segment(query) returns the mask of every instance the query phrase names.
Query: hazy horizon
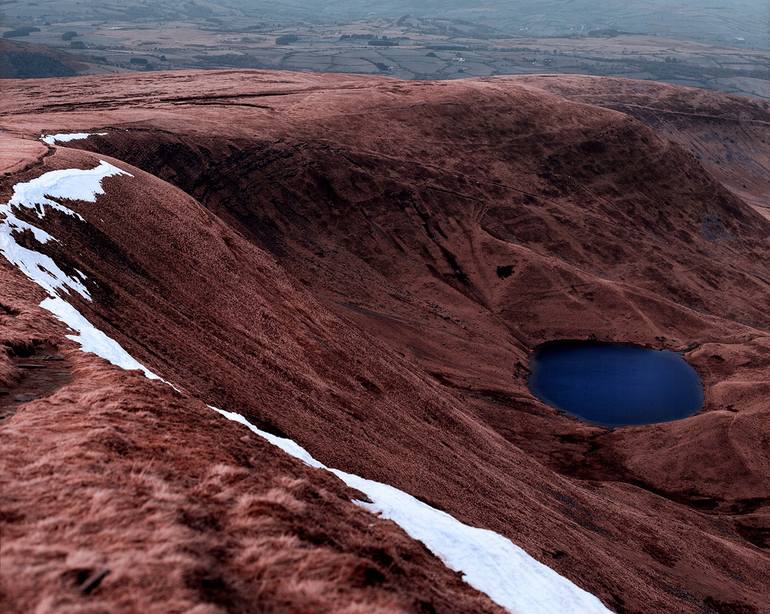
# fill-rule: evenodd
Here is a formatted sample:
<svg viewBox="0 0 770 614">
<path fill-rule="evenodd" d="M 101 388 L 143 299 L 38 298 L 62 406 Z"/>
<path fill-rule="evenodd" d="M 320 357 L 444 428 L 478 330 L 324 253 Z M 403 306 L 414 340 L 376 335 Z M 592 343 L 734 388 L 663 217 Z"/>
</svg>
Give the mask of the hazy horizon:
<svg viewBox="0 0 770 614">
<path fill-rule="evenodd" d="M 541 73 L 571 73 L 655 80 L 770 99 L 770 2 L 757 0 L 642 0 L 600 2 L 596 0 L 519 0 L 512 2 L 473 0 L 377 0 L 322 0 L 271 2 L 264 0 L 38 0 L 34 2 L 10 2 L 3 5 L 0 77 L 39 77 L 144 70 L 207 68 L 238 68 L 374 74 L 421 80 Z"/>
<path fill-rule="evenodd" d="M 364 19 L 401 17 L 406 15 L 454 20 L 465 20 L 489 27 L 501 34 L 540 36 L 552 36 L 586 34 L 593 30 L 611 29 L 649 35 L 683 37 L 712 42 L 739 42 L 770 49 L 770 3 L 760 0 L 635 0 L 631 1 L 565 0 L 517 0 L 513 2 L 492 2 L 480 0 L 428 0 L 419 3 L 409 0 L 321 0 L 270 2 L 263 0 L 130 0 L 121 3 L 92 0 L 39 0 L 34 3 L 5 3 L 0 19 L 5 27 L 13 27 L 27 20 L 47 20 L 52 23 L 88 19 L 143 22 L 147 20 L 212 19 L 240 16 L 270 21 L 277 20 L 345 21 Z"/>
</svg>

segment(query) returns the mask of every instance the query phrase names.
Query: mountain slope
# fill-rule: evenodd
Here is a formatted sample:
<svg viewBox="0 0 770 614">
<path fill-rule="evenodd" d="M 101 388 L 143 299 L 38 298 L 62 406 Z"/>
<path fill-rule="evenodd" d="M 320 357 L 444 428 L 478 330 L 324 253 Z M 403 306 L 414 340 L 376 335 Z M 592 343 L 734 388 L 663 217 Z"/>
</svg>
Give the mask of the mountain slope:
<svg viewBox="0 0 770 614">
<path fill-rule="evenodd" d="M 762 101 L 742 97 L 713 94 L 702 90 L 672 87 L 661 83 L 575 76 L 554 78 L 543 76 L 524 78 L 523 81 L 574 100 L 615 109 L 631 115 L 649 125 L 659 133 L 681 144 L 695 155 L 715 177 L 766 217 L 770 217 L 770 121 L 770 105 Z"/>
<path fill-rule="evenodd" d="M 75 336 L 43 310 L 67 304 L 36 287 L 4 258 L 0 264 L 0 344 L 0 473 L 2 529 L 0 591 L 5 612 L 96 610 L 123 611 L 262 611 L 501 611 L 391 522 L 379 521 L 350 501 L 362 496 L 336 479 L 287 456 L 241 426 L 227 421 L 188 393 L 110 365 L 93 354 L 79 352 L 75 342 L 118 363 L 121 350 L 86 325 Z M 60 253 L 52 261 L 35 249 L 62 241 L 15 216 L 15 212 L 36 223 L 52 217 L 84 224 L 66 205 L 78 200 L 86 209 L 100 206 L 101 197 L 89 197 L 82 177 L 66 167 L 40 174 L 43 166 L 74 161 L 56 154 L 39 159 L 27 158 L 30 181 L 15 183 L 9 192 L 7 175 L 0 182 L 3 200 L 19 203 L 13 208 L 0 207 L 0 253 L 13 260 L 26 275 L 46 285 L 53 275 L 71 276 L 69 283 L 88 296 L 83 273 L 67 267 Z M 34 182 L 47 177 L 43 199 L 48 202 L 33 214 L 21 204 L 33 194 Z M 104 179 L 109 190 L 116 177 L 132 177 L 114 166 Z M 25 153 L 19 142 L 3 138 L 3 143 Z M 30 266 L 37 259 L 45 268 Z"/>
<path fill-rule="evenodd" d="M 277 73 L 216 72 L 42 82 L 13 84 L 0 125 L 32 137 L 43 132 L 108 132 L 50 150 L 38 168 L 4 178 L 3 188 L 53 168 L 91 168 L 103 158 L 134 175 L 113 180 L 97 208 L 77 206 L 86 226 L 52 214 L 45 225 L 62 243 L 46 246 L 46 253 L 89 278 L 93 304 L 77 299 L 77 306 L 149 368 L 203 401 L 242 413 L 263 429 L 294 438 L 325 464 L 396 486 L 468 523 L 498 531 L 618 611 L 761 610 L 770 567 L 764 539 L 770 490 L 761 442 L 767 437 L 768 347 L 768 223 L 711 177 L 692 156 L 622 113 L 574 103 L 512 80 L 428 83 Z M 542 406 L 525 389 L 529 350 L 548 338 L 590 336 L 685 349 L 708 385 L 706 410 L 682 422 L 608 432 L 579 423 Z"/>
<path fill-rule="evenodd" d="M 3 38 L 0 42 L 0 78 L 40 78 L 74 76 L 85 71 L 89 66 L 78 58 L 64 52 L 42 45 L 10 41 Z"/>
</svg>

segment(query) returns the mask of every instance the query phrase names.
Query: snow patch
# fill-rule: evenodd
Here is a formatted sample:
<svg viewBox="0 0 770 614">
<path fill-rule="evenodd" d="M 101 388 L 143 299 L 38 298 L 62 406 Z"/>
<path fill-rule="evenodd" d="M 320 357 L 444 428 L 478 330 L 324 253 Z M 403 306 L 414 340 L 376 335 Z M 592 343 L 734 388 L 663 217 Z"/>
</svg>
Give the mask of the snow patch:
<svg viewBox="0 0 770 614">
<path fill-rule="evenodd" d="M 41 135 L 40 140 L 53 147 L 58 142 L 60 143 L 86 139 L 91 136 L 96 135 L 103 136 L 109 134 L 105 132 L 98 133 L 62 133 L 50 135 Z"/>
<path fill-rule="evenodd" d="M 279 437 L 258 429 L 242 415 L 208 406 L 228 419 L 240 423 L 262 438 L 312 467 L 327 470 L 351 487 L 365 494 L 372 502 L 354 501 L 359 506 L 396 523 L 412 538 L 420 541 L 451 569 L 462 574 L 466 583 L 489 596 L 491 600 L 510 611 L 523 614 L 604 613 L 610 612 L 599 599 L 532 557 L 505 537 L 492 531 L 464 524 L 445 512 L 435 509 L 412 496 L 391 486 L 327 467 L 312 457 L 306 450 L 290 439 Z"/>
<path fill-rule="evenodd" d="M 80 279 L 67 275 L 49 256 L 25 247 L 17 242 L 16 235 L 21 232 L 30 232 L 38 243 L 43 244 L 57 240 L 45 231 L 17 217 L 15 212 L 24 209 L 42 219 L 49 208 L 83 221 L 83 217 L 55 199 L 77 200 L 94 203 L 98 195 L 105 194 L 101 184 L 104 178 L 119 175 L 132 175 L 104 161 L 100 161 L 99 165 L 91 170 L 67 169 L 48 172 L 28 182 L 16 184 L 10 200 L 0 206 L 0 253 L 52 296 L 59 296 L 59 292 L 65 289 L 73 290 L 89 301 L 90 296 L 84 284 L 85 276 L 78 271 Z"/>
<path fill-rule="evenodd" d="M 112 364 L 127 370 L 141 370 L 148 379 L 156 380 L 160 379 L 159 377 L 133 358 L 119 343 L 105 334 L 94 326 L 76 309 L 59 297 L 55 296 L 44 299 L 40 305 L 78 334 L 69 334 L 65 337 L 78 343 L 83 351 L 94 354 L 106 360 Z"/>
<path fill-rule="evenodd" d="M 5 206 L 20 208 L 34 209 L 39 217 L 44 217 L 46 207 L 50 208 L 84 221 L 79 214 L 53 199 L 60 199 L 95 202 L 98 195 L 103 195 L 102 180 L 108 177 L 119 175 L 134 176 L 105 161 L 100 161 L 99 165 L 92 169 L 65 169 L 48 172 L 28 182 L 16 184 L 13 189 L 12 197 Z"/>
<path fill-rule="evenodd" d="M 32 230 L 34 236 L 41 244 L 54 239 L 42 231 L 30 225 L 20 223 L 10 214 L 4 219 L 0 223 L 0 252 L 29 278 L 46 291 L 49 295 L 58 296 L 58 292 L 66 288 L 80 294 L 83 298 L 90 300 L 90 294 L 81 281 L 69 276 L 48 256 L 20 245 L 15 239 L 14 234 L 20 230 Z M 0 205 L 0 215 L 5 212 Z"/>
<path fill-rule="evenodd" d="M 49 256 L 20 245 L 15 238 L 18 232 L 30 231 L 38 243 L 43 244 L 57 240 L 45 231 L 18 218 L 13 211 L 23 209 L 33 211 L 39 219 L 45 217 L 45 208 L 51 208 L 82 221 L 82 216 L 53 199 L 62 199 L 95 202 L 98 195 L 104 194 L 101 182 L 105 177 L 130 174 L 102 160 L 96 168 L 84 170 L 68 169 L 48 172 L 33 180 L 14 186 L 12 198 L 0 206 L 0 253 L 49 295 L 40 305 L 78 334 L 66 336 L 79 344 L 84 351 L 98 355 L 114 365 L 130 370 L 141 370 L 149 379 L 160 379 L 156 375 L 132 358 L 118 343 L 96 328 L 81 314 L 61 297 L 61 293 L 67 290 L 74 291 L 87 300 L 92 300 L 84 283 L 87 277 L 80 271 L 75 269 L 75 276 L 67 275 Z"/>
</svg>

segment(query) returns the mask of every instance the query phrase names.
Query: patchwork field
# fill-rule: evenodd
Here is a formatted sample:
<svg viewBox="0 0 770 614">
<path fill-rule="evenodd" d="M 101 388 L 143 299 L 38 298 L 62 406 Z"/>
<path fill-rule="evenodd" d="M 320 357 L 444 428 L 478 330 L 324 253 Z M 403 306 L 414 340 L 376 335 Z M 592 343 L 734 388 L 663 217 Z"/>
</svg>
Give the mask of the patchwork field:
<svg viewBox="0 0 770 614">
<path fill-rule="evenodd" d="M 583 74 L 649 79 L 770 99 L 770 48 L 763 9 L 752 3 L 739 13 L 716 7 L 705 7 L 700 12 L 669 10 L 665 28 L 655 26 L 646 16 L 655 15 L 656 5 L 636 11 L 612 7 L 600 15 L 583 4 L 552 2 L 537 8 L 518 2 L 519 11 L 501 10 L 494 21 L 483 12 L 447 8 L 439 19 L 428 5 L 417 12 L 400 11 L 398 2 L 379 7 L 374 15 L 335 3 L 313 12 L 308 9 L 252 5 L 245 9 L 236 2 L 192 3 L 172 11 L 165 3 L 130 3 L 126 5 L 86 5 L 64 1 L 6 5 L 6 36 L 11 41 L 43 45 L 71 55 L 81 73 L 226 67 L 373 74 L 409 79 L 437 79 L 535 73 Z M 2 76 L 47 76 L 30 72 L 6 67 L 0 62 Z"/>
</svg>

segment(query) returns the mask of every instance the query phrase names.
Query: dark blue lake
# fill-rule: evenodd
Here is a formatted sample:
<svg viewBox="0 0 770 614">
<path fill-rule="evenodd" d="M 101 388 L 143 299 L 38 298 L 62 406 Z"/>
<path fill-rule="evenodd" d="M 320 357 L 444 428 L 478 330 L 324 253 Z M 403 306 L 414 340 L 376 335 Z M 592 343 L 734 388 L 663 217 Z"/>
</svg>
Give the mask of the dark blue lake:
<svg viewBox="0 0 770 614">
<path fill-rule="evenodd" d="M 687 417 L 700 410 L 704 402 L 703 388 L 698 374 L 677 352 L 646 349 L 633 345 L 590 342 L 565 341 L 544 344 L 535 351 L 531 360 L 530 391 L 545 403 L 586 421 L 609 427 L 670 421 Z"/>
</svg>

